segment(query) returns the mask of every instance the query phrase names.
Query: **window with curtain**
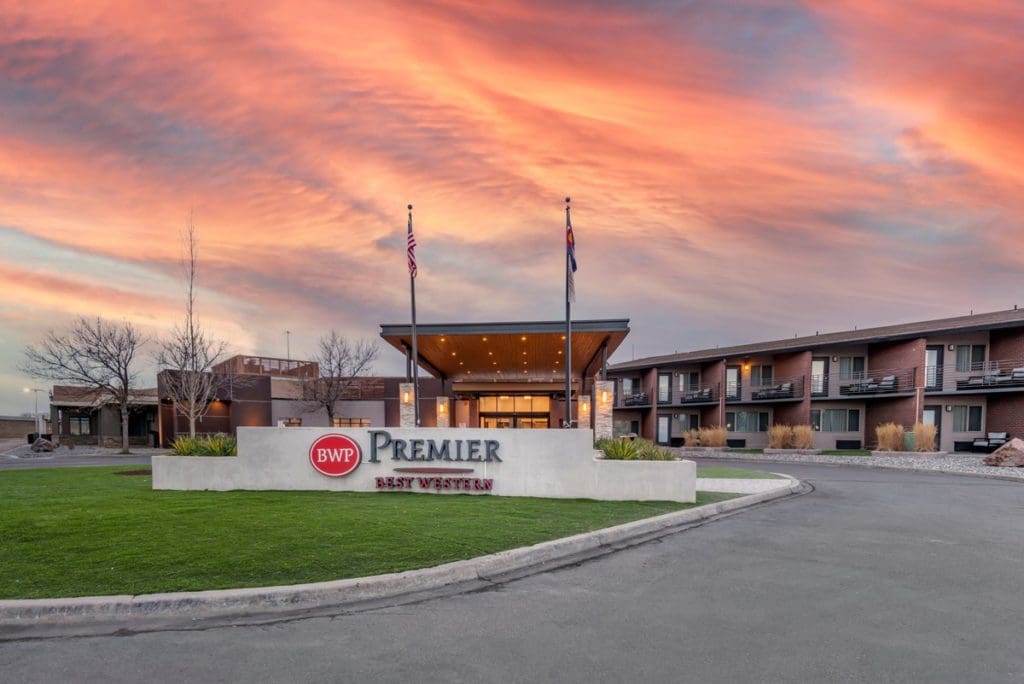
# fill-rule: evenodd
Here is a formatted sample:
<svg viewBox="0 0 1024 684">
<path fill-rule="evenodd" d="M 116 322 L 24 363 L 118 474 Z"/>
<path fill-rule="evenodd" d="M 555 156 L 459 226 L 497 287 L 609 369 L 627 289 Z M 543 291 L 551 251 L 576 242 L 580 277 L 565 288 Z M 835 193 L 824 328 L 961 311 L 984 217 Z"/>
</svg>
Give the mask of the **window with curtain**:
<svg viewBox="0 0 1024 684">
<path fill-rule="evenodd" d="M 767 432 L 769 425 L 769 412 L 745 411 L 737 411 L 735 412 L 726 412 L 726 427 L 728 432 L 741 432 L 745 433 L 762 432 Z"/>
<path fill-rule="evenodd" d="M 770 365 L 756 365 L 751 367 L 751 386 L 771 386 L 773 379 L 773 367 Z"/>
<path fill-rule="evenodd" d="M 980 432 L 982 428 L 982 406 L 957 405 L 953 407 L 953 432 Z"/>
<path fill-rule="evenodd" d="M 865 357 L 861 356 L 853 356 L 849 357 L 840 357 L 839 361 L 840 379 L 846 380 L 851 379 L 863 379 L 865 368 Z"/>
<path fill-rule="evenodd" d="M 985 345 L 956 345 L 956 370 L 959 372 L 965 372 L 983 370 L 985 359 Z"/>
<path fill-rule="evenodd" d="M 817 431 L 828 432 L 856 432 L 860 430 L 860 409 L 813 409 L 811 413 L 812 428 Z"/>
</svg>

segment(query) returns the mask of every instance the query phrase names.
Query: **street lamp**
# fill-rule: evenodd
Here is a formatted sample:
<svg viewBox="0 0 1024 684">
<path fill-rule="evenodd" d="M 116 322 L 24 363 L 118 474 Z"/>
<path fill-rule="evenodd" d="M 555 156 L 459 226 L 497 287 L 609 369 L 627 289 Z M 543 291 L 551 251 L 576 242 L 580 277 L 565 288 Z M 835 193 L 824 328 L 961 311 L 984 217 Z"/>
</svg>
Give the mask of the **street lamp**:
<svg viewBox="0 0 1024 684">
<path fill-rule="evenodd" d="M 38 406 L 38 398 L 39 392 L 47 391 L 42 388 L 36 388 L 24 387 L 22 392 L 26 393 L 33 392 L 35 396 L 35 400 L 34 419 L 36 432 L 37 436 L 42 436 L 43 431 L 40 426 L 40 416 Z"/>
</svg>

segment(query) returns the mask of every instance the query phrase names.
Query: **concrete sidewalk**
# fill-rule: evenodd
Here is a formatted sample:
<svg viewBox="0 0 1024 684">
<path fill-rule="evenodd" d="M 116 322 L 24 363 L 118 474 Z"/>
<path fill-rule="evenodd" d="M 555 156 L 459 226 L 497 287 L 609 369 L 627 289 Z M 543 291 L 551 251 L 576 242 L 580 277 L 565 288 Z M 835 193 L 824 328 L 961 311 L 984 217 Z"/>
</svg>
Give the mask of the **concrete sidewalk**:
<svg viewBox="0 0 1024 684">
<path fill-rule="evenodd" d="M 791 481 L 787 479 L 763 479 L 741 478 L 697 478 L 697 491 L 734 493 L 741 494 L 756 494 L 771 491 L 780 488 L 788 487 Z"/>
</svg>

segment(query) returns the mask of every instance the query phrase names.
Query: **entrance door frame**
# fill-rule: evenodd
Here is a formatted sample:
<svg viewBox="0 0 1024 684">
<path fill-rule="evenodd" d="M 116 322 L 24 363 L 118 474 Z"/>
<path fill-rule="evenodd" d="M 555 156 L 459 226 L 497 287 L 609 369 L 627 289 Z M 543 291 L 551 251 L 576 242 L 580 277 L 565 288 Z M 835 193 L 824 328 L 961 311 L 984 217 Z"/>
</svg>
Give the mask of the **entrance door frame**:
<svg viewBox="0 0 1024 684">
<path fill-rule="evenodd" d="M 943 385 L 943 370 L 945 345 L 926 345 L 925 369 L 926 373 L 925 382 L 925 390 L 931 390 L 942 389 Z M 930 367 L 927 361 L 929 352 L 935 352 L 936 363 L 934 365 L 934 373 L 929 373 Z"/>
<path fill-rule="evenodd" d="M 924 423 L 924 414 L 930 411 L 934 413 L 934 424 L 936 428 L 936 442 L 935 449 L 941 451 L 942 425 L 942 420 L 943 406 L 938 404 L 923 405 L 922 414 L 922 423 Z"/>
</svg>

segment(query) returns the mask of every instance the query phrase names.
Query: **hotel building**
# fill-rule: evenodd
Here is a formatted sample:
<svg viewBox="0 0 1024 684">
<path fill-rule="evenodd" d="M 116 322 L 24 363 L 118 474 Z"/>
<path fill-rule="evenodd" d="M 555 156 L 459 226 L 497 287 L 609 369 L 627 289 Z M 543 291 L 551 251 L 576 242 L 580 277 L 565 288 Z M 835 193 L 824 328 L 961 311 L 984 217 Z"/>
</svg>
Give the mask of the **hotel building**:
<svg viewBox="0 0 1024 684">
<path fill-rule="evenodd" d="M 1024 436 L 1024 310 L 1005 311 L 849 331 L 644 358 L 610 365 L 607 375 L 615 383 L 614 430 L 617 434 L 634 433 L 662 444 L 681 444 L 686 430 L 703 426 L 726 426 L 730 446 L 766 447 L 768 429 L 773 423 L 812 425 L 816 449 L 865 448 L 875 444 L 874 427 L 891 421 L 909 427 L 918 422 L 937 425 L 940 451 L 964 450 L 987 432 L 1007 432 L 1012 436 Z"/>
</svg>

